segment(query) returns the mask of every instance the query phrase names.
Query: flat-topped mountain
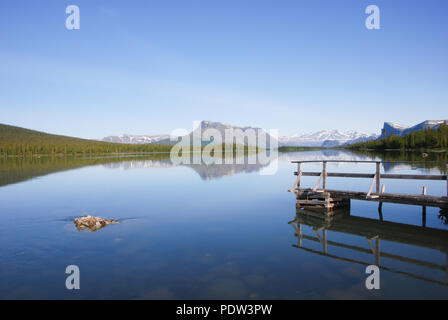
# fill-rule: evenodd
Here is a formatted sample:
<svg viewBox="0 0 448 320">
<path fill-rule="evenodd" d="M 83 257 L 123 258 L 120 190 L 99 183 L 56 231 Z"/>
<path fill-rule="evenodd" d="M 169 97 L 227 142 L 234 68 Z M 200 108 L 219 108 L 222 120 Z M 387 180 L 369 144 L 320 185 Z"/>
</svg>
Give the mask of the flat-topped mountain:
<svg viewBox="0 0 448 320">
<path fill-rule="evenodd" d="M 266 136 L 265 144 L 266 143 L 268 147 L 273 138 L 261 128 L 247 126 L 243 127 L 233 125 L 219 122 L 207 121 L 201 121 L 200 127 L 196 129 L 190 133 L 190 137 L 194 140 L 196 136 L 199 136 L 199 129 L 203 133 L 209 129 L 213 129 L 219 132 L 222 138 L 222 143 L 234 144 L 233 143 L 239 144 L 238 141 L 243 141 L 243 145 L 260 145 L 261 142 L 258 141 L 258 137 L 260 133 L 264 132 Z M 226 137 L 226 130 L 234 130 L 233 135 L 241 140 L 225 141 Z M 249 133 L 251 130 L 255 135 L 255 143 L 246 138 L 245 140 L 245 135 Z M 202 139 L 202 143 L 207 143 L 211 141 L 207 139 Z"/>
<path fill-rule="evenodd" d="M 201 138 L 203 133 L 208 129 L 215 129 L 220 133 L 224 144 L 225 134 L 228 129 L 238 130 L 236 135 L 238 136 L 242 133 L 241 138 L 249 129 L 253 130 L 256 136 L 264 129 L 248 126 L 242 127 L 224 123 L 204 120 L 205 121 L 201 121 L 199 127 L 189 134 L 192 144 L 194 137 L 199 137 L 199 131 L 201 131 Z M 102 141 L 122 143 L 135 144 L 172 144 L 176 142 L 170 140 L 170 134 L 148 135 L 134 135 L 124 134 L 119 136 L 110 136 L 102 139 Z M 206 144 L 211 141 L 208 139 L 202 139 L 201 144 Z M 266 133 L 266 137 L 267 141 L 271 141 L 269 134 Z M 250 144 L 246 138 L 245 145 Z"/>
</svg>

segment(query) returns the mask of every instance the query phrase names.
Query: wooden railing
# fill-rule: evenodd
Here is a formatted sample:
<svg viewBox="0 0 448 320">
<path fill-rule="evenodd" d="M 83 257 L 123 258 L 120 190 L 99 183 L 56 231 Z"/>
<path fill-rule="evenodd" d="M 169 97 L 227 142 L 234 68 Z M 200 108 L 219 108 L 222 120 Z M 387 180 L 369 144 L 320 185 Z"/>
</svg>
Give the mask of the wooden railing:
<svg viewBox="0 0 448 320">
<path fill-rule="evenodd" d="M 426 180 L 447 180 L 446 195 L 448 198 L 448 182 L 447 175 L 427 175 L 405 174 L 389 174 L 381 173 L 381 165 L 384 161 L 362 160 L 306 160 L 302 161 L 298 160 L 291 162 L 297 164 L 297 173 L 296 171 L 297 178 L 289 191 L 294 191 L 301 188 L 301 178 L 304 176 L 315 176 L 319 177 L 313 189 L 315 192 L 322 181 L 322 190 L 326 192 L 327 186 L 327 177 L 334 177 L 357 178 L 369 178 L 373 179 L 367 195 L 368 197 L 372 197 L 373 187 L 376 185 L 375 196 L 384 193 L 385 187 L 381 188 L 381 179 L 403 179 Z M 376 168 L 375 173 L 370 174 L 362 173 L 331 173 L 327 172 L 327 163 L 372 163 L 376 164 Z M 304 172 L 301 165 L 305 163 L 322 163 L 322 172 Z M 405 162 L 396 162 L 399 163 L 407 163 Z M 408 162 L 412 164 L 416 162 Z M 424 186 L 424 194 L 426 190 Z"/>
</svg>

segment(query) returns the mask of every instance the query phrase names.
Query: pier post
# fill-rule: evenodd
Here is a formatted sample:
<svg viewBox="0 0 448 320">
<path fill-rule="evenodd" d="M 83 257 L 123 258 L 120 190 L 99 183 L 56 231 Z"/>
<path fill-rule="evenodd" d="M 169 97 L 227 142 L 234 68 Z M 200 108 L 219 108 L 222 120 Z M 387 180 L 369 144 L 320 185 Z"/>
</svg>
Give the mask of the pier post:
<svg viewBox="0 0 448 320">
<path fill-rule="evenodd" d="M 426 227 L 426 206 L 422 206 L 422 227 Z M 423 186 L 422 193 L 422 195 L 426 196 L 427 192 L 427 190 L 426 186 Z"/>
<path fill-rule="evenodd" d="M 299 161 L 297 164 L 297 178 L 289 191 L 291 192 L 295 192 L 295 188 L 300 189 L 301 181 L 302 172 L 301 168 L 301 164 Z"/>
<path fill-rule="evenodd" d="M 323 163 L 323 172 L 322 170 L 323 178 L 323 190 L 326 191 L 326 183 L 327 173 L 326 166 L 327 168 L 327 163 L 325 160 Z"/>
<path fill-rule="evenodd" d="M 376 193 L 379 194 L 380 194 L 380 166 L 381 162 L 376 162 Z"/>
</svg>

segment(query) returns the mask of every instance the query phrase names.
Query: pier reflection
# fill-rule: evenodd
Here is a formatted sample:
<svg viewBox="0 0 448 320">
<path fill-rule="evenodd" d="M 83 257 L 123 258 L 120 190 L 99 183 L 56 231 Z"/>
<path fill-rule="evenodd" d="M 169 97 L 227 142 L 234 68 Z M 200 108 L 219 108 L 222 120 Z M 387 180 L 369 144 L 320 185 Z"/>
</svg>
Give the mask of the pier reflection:
<svg viewBox="0 0 448 320">
<path fill-rule="evenodd" d="M 383 270 L 417 279 L 448 286 L 448 231 L 439 229 L 424 227 L 355 216 L 351 215 L 350 210 L 343 210 L 330 217 L 318 212 L 297 208 L 295 219 L 289 222 L 294 230 L 297 243 L 293 247 L 312 253 L 347 262 L 365 266 L 374 264 Z M 391 242 L 395 245 L 404 245 L 440 251 L 445 255 L 445 264 L 441 265 L 424 259 L 408 257 L 402 254 L 389 253 L 381 249 L 382 241 Z M 427 271 L 422 275 L 408 271 L 410 265 L 422 267 Z M 342 238 L 336 234 L 350 235 L 355 237 L 344 237 L 344 239 L 355 239 L 351 244 L 331 240 Z M 445 279 L 436 279 L 430 270 L 437 270 L 445 273 Z M 331 247 L 342 249 L 351 257 L 336 254 L 332 252 Z M 365 256 L 365 254 L 371 255 L 371 259 L 363 260 L 359 259 L 360 256 Z M 396 263 L 390 263 L 400 261 L 399 266 L 405 265 L 404 269 L 395 268 Z M 321 250 L 313 248 L 313 243 L 320 243 Z M 361 245 L 365 241 L 365 246 Z M 342 250 L 333 250 L 339 252 Z"/>
</svg>

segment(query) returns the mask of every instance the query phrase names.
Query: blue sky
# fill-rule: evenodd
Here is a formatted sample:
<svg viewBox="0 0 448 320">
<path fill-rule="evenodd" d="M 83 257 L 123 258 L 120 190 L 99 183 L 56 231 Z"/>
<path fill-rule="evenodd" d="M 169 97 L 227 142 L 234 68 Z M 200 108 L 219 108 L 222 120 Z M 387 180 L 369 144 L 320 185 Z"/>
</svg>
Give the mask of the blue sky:
<svg viewBox="0 0 448 320">
<path fill-rule="evenodd" d="M 97 138 L 124 133 L 141 134 L 169 133 L 174 128 L 191 129 L 193 120 L 208 120 L 279 129 L 280 135 L 329 129 L 354 130 L 378 133 L 385 120 L 410 126 L 426 119 L 448 119 L 448 0 L 368 0 L 238 0 L 92 1 L 76 0 L 33 1 L 1 0 L 0 5 L 0 122 L 55 133 L 88 138 Z M 381 10 L 381 30 L 365 29 L 365 8 L 370 4 L 376 4 Z M 68 31 L 65 27 L 65 7 L 72 4 L 80 6 L 81 29 Z"/>
</svg>

